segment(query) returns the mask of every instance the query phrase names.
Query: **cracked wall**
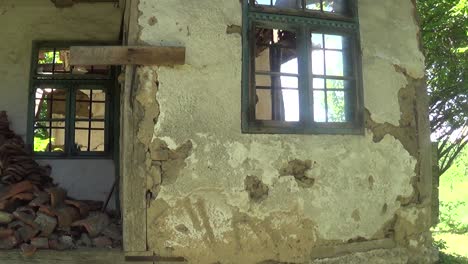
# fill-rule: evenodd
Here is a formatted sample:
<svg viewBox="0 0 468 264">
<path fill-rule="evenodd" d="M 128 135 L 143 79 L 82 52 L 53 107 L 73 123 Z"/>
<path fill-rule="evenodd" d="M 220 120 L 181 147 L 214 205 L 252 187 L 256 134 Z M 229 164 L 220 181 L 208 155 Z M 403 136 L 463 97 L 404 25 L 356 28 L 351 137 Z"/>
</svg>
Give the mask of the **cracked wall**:
<svg viewBox="0 0 468 264">
<path fill-rule="evenodd" d="M 317 256 L 317 249 L 334 257 L 341 248 L 348 255 L 338 258 L 325 258 L 312 263 L 361 263 L 365 255 L 375 263 L 430 263 L 432 257 L 425 219 L 429 217 L 425 198 L 418 194 L 421 180 L 421 149 L 418 129 L 417 108 L 424 72 L 423 57 L 418 48 L 418 31 L 412 1 L 359 0 L 362 46 L 365 104 L 367 110 L 365 135 L 250 135 L 240 133 L 241 75 L 241 36 L 236 33 L 242 17 L 240 1 L 228 0 L 217 3 L 207 0 L 139 0 L 140 41 L 152 45 L 181 45 L 187 48 L 186 64 L 182 66 L 138 69 L 143 72 L 151 72 L 151 77 L 139 75 L 141 83 L 136 95 L 140 115 L 138 133 L 144 154 L 135 161 L 143 164 L 151 199 L 147 212 L 147 248 L 162 255 L 183 256 L 193 263 L 308 263 Z M 380 246 L 379 242 L 386 239 L 395 243 L 388 247 Z M 377 247 L 367 253 L 352 253 L 371 250 L 360 243 Z M 351 244 L 354 250 L 344 249 Z"/>
</svg>

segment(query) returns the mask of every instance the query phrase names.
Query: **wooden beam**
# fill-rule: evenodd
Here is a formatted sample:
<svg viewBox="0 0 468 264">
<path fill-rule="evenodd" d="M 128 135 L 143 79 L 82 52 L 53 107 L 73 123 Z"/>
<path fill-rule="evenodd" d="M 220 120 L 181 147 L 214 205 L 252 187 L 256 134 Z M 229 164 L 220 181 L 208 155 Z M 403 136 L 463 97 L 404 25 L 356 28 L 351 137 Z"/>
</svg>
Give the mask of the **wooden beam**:
<svg viewBox="0 0 468 264">
<path fill-rule="evenodd" d="M 73 46 L 70 50 L 70 61 L 71 65 L 162 65 L 166 66 L 171 65 L 181 65 L 185 63 L 185 47 L 154 47 L 132 46 Z"/>
<path fill-rule="evenodd" d="M 55 5 L 55 6 L 59 8 L 70 7 L 74 5 L 76 3 L 118 3 L 119 0 L 51 0 Z"/>
<path fill-rule="evenodd" d="M 80 249 L 76 250 L 61 251 L 45 250 L 38 250 L 32 257 L 26 257 L 22 255 L 21 251 L 17 250 L 5 250 L 0 253 L 0 264 L 37 264 L 41 263 L 60 264 L 110 264 L 108 263 L 117 264 L 151 264 L 155 263 L 154 260 L 159 264 L 178 264 L 185 263 L 182 258 L 161 257 L 157 256 L 153 257 L 148 261 L 141 261 L 136 258 L 134 262 L 131 257 L 127 257 L 125 253 L 120 250 L 114 249 Z M 152 251 L 150 255 L 155 255 Z"/>
</svg>

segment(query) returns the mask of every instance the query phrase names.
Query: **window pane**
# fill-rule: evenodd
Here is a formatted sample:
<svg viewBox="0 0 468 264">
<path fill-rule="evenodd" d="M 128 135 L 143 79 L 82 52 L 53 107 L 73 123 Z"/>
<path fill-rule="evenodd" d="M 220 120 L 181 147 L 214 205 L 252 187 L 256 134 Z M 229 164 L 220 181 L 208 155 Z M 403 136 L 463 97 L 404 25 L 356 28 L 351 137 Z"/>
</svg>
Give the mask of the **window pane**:
<svg viewBox="0 0 468 264">
<path fill-rule="evenodd" d="M 345 107 L 344 92 L 338 91 L 327 92 L 328 116 L 328 122 L 344 122 L 346 121 L 345 114 Z"/>
<path fill-rule="evenodd" d="M 312 53 L 312 70 L 313 74 L 318 75 L 324 75 L 324 57 L 323 50 L 313 50 Z"/>
<path fill-rule="evenodd" d="M 315 10 L 321 10 L 321 7 L 320 0 L 306 0 L 306 9 Z"/>
<path fill-rule="evenodd" d="M 66 101 L 67 91 L 65 90 L 54 89 L 52 92 L 48 93 L 47 100 L 48 106 L 51 112 L 52 116 L 52 118 L 65 118 L 66 112 Z"/>
<path fill-rule="evenodd" d="M 289 8 L 294 9 L 301 8 L 301 0 L 275 0 L 269 1 L 271 0 L 251 0 L 256 2 L 254 3 L 257 5 L 263 5 L 276 7 L 281 8 Z"/>
<path fill-rule="evenodd" d="M 345 89 L 345 85 L 348 86 L 348 81 L 332 79 L 327 79 L 326 83 L 327 85 L 327 89 Z"/>
<path fill-rule="evenodd" d="M 34 152 L 59 152 L 64 151 L 65 137 L 66 100 L 67 90 L 62 89 L 44 88 L 35 88 L 35 104 L 34 131 L 33 148 Z"/>
<path fill-rule="evenodd" d="M 319 78 L 314 78 L 313 81 L 313 89 L 325 89 L 325 79 Z"/>
<path fill-rule="evenodd" d="M 297 89 L 298 87 L 298 78 L 296 77 L 282 76 L 280 77 L 281 83 L 281 87 L 284 88 L 292 88 Z"/>
<path fill-rule="evenodd" d="M 75 124 L 75 146 L 77 151 L 85 152 L 86 151 L 96 152 L 97 151 L 105 151 L 104 145 L 105 143 L 105 122 L 101 121 L 93 121 L 89 122 L 85 121 L 77 121 Z"/>
<path fill-rule="evenodd" d="M 323 91 L 315 91 L 313 92 L 314 102 L 314 121 L 317 122 L 326 122 L 326 113 L 325 96 L 325 92 Z"/>
<path fill-rule="evenodd" d="M 34 130 L 34 140 L 33 145 L 34 152 L 49 152 L 49 129 L 45 126 L 36 123 L 37 126 Z"/>
<path fill-rule="evenodd" d="M 105 135 L 106 102 L 106 94 L 104 90 L 96 89 L 88 89 L 85 88 L 76 90 L 76 118 L 80 120 L 75 122 L 75 138 L 74 140 L 76 151 L 104 151 Z"/>
<path fill-rule="evenodd" d="M 347 13 L 346 0 L 324 0 L 323 3 L 323 11 L 328 12 L 338 13 L 343 14 Z"/>
<path fill-rule="evenodd" d="M 257 89 L 256 92 L 256 120 L 272 120 L 271 103 L 271 90 L 267 89 Z"/>
<path fill-rule="evenodd" d="M 312 49 L 322 49 L 324 45 L 323 44 L 323 34 L 319 34 L 313 33 L 311 38 L 312 40 Z"/>
<path fill-rule="evenodd" d="M 77 90 L 75 95 L 76 97 L 76 118 L 98 118 L 103 119 L 105 116 L 105 105 L 106 95 L 103 90 L 81 89 Z"/>
<path fill-rule="evenodd" d="M 91 130 L 90 150 L 91 151 L 104 151 L 105 141 L 104 140 L 105 135 L 105 131 L 103 130 Z"/>
<path fill-rule="evenodd" d="M 70 57 L 70 53 L 68 49 L 40 49 L 38 56 L 38 61 L 37 74 L 58 74 L 69 73 L 71 69 L 70 62 L 69 64 Z"/>
<path fill-rule="evenodd" d="M 299 86 L 298 77 L 298 55 L 296 49 L 296 33 L 292 31 L 255 27 L 255 68 L 256 76 L 255 80 L 256 98 L 256 120 L 263 120 L 286 121 L 297 121 L 299 117 L 298 110 L 299 112 L 298 103 L 299 99 L 297 90 Z M 278 1 L 274 0 L 274 4 L 281 5 L 288 3 L 297 3 L 294 1 Z"/>
<path fill-rule="evenodd" d="M 64 152 L 65 148 L 65 133 L 64 122 L 54 122 L 53 126 L 56 126 L 51 129 L 51 134 L 52 144 L 51 151 L 54 152 Z"/>
<path fill-rule="evenodd" d="M 339 50 L 343 49 L 343 37 L 338 35 L 325 35 L 325 48 L 328 49 L 339 49 Z"/>
<path fill-rule="evenodd" d="M 340 51 L 334 51 L 327 50 L 325 51 L 326 69 L 326 75 L 339 76 L 343 76 L 344 71 L 343 60 L 343 53 Z"/>
<path fill-rule="evenodd" d="M 270 86 L 261 86 L 257 80 L 256 97 L 256 119 L 259 120 L 299 121 L 299 104 L 298 81 L 298 77 L 278 76 L 266 76 L 258 75 L 257 79 L 260 83 L 267 84 L 274 83 L 279 81 L 281 84 L 281 89 L 274 93 L 272 93 L 273 88 Z"/>
<path fill-rule="evenodd" d="M 277 72 L 294 74 L 298 74 L 298 67 L 297 54 L 295 49 L 284 48 L 278 47 L 280 48 L 274 47 L 269 46 L 267 47 L 258 47 L 257 51 L 259 52 L 255 59 L 255 68 L 257 72 Z"/>
<path fill-rule="evenodd" d="M 33 146 L 34 152 L 63 152 L 65 147 L 65 131 L 64 122 L 36 122 L 34 130 L 34 137 Z"/>
<path fill-rule="evenodd" d="M 295 8 L 293 9 L 301 8 L 301 0 L 273 0 L 274 5 L 275 7 L 284 8 Z"/>
<path fill-rule="evenodd" d="M 250 1 L 254 1 L 256 5 L 271 5 L 271 0 L 252 0 Z"/>
<path fill-rule="evenodd" d="M 271 88 L 271 76 L 269 75 L 256 75 L 255 79 L 255 83 L 257 87 L 259 86 Z"/>
<path fill-rule="evenodd" d="M 284 111 L 285 121 L 290 122 L 297 121 L 295 122 L 299 121 L 299 94 L 297 90 L 283 90 Z"/>
<path fill-rule="evenodd" d="M 257 28 L 255 30 L 256 45 L 255 50 L 255 72 L 278 72 L 296 74 L 298 73 L 298 67 L 296 45 L 296 34 L 293 32 L 279 29 Z"/>
<path fill-rule="evenodd" d="M 88 149 L 89 143 L 88 144 L 89 140 L 90 133 L 89 126 L 88 122 L 76 122 L 75 125 L 75 139 L 74 141 L 75 145 L 75 150 L 83 152 L 89 151 L 89 147 Z"/>
</svg>

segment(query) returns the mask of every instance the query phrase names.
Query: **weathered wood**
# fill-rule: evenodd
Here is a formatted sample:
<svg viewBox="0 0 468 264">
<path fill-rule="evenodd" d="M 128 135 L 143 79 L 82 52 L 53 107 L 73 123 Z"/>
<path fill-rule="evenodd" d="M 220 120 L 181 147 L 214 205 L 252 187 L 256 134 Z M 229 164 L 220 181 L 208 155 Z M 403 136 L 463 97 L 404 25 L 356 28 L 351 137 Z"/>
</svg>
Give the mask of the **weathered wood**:
<svg viewBox="0 0 468 264">
<path fill-rule="evenodd" d="M 125 258 L 126 260 L 131 262 L 148 263 L 168 264 L 171 263 L 188 263 L 188 262 L 185 258 L 181 257 L 175 257 L 159 256 L 155 254 L 156 253 L 151 251 L 147 251 L 145 252 L 127 252 Z"/>
<path fill-rule="evenodd" d="M 185 47 L 154 47 L 132 46 L 72 46 L 70 50 L 70 63 L 73 65 L 180 65 L 185 63 Z"/>
<path fill-rule="evenodd" d="M 419 203 L 425 206 L 429 211 L 428 216 L 432 216 L 433 182 L 432 170 L 433 162 L 437 162 L 432 160 L 432 145 L 430 137 L 431 134 L 429 118 L 429 97 L 427 91 L 427 87 L 424 78 L 423 80 L 419 80 L 415 88 L 416 95 L 415 106 L 417 137 L 418 155 L 419 153 L 417 169 L 419 176 L 417 184 L 417 188 L 419 192 Z M 431 226 L 426 226 L 424 230 L 428 230 Z M 427 221 L 429 224 L 431 221 Z"/>
<path fill-rule="evenodd" d="M 125 262 L 125 257 L 123 252 L 116 250 L 90 250 L 62 251 L 42 250 L 38 250 L 32 257 L 24 257 L 19 250 L 12 250 L 10 251 L 4 251 L 0 252 L 0 263 L 5 264 L 15 264 L 19 263 L 26 264 L 32 263 L 65 264 L 106 264 L 110 263 L 121 264 L 127 264 L 132 262 Z"/>
<path fill-rule="evenodd" d="M 395 247 L 395 243 L 392 239 L 388 238 L 388 239 L 375 240 L 362 242 L 358 242 L 339 245 L 331 246 L 317 247 L 312 249 L 311 254 L 311 259 L 317 259 L 335 257 L 358 252 L 365 252 L 378 249 L 390 249 Z"/>
<path fill-rule="evenodd" d="M 76 3 L 84 2 L 87 3 L 116 3 L 119 1 L 117 0 L 52 0 L 53 3 L 59 8 L 70 7 L 74 5 Z"/>
<path fill-rule="evenodd" d="M 126 252 L 143 252 L 147 250 L 147 233 L 146 203 L 145 196 L 146 181 L 143 181 L 135 171 L 133 167 L 134 149 L 134 143 L 136 139 L 136 126 L 133 114 L 133 90 L 136 84 L 135 80 L 136 68 L 135 66 L 130 65 L 125 67 L 125 80 L 121 94 L 121 100 L 120 155 L 120 178 L 122 199 L 123 231 L 123 247 Z M 137 42 L 139 29 L 138 26 L 138 0 L 127 0 L 124 13 L 123 33 L 123 45 L 133 45 Z"/>
<path fill-rule="evenodd" d="M 0 263 L 5 264 L 16 264 L 20 263 L 25 264 L 45 264 L 43 263 L 52 264 L 138 264 L 153 263 L 152 261 L 148 262 L 134 261 L 131 258 L 126 260 L 126 255 L 121 250 L 99 250 L 87 249 L 85 250 L 62 251 L 42 250 L 38 250 L 32 257 L 26 257 L 22 255 L 20 250 L 0 251 Z M 171 258 L 157 258 L 162 261 L 156 262 L 159 264 L 182 263 L 176 259 L 173 262 Z"/>
</svg>

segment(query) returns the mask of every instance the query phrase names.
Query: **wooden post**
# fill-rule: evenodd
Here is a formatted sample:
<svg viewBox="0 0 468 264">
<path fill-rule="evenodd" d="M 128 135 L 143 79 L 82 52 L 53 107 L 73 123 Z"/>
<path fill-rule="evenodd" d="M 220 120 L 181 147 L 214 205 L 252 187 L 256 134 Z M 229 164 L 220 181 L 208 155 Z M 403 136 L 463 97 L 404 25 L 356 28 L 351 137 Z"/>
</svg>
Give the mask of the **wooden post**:
<svg viewBox="0 0 468 264">
<path fill-rule="evenodd" d="M 137 85 L 135 81 L 136 69 L 134 65 L 125 66 L 125 82 L 122 87 L 121 96 L 121 102 L 120 163 L 120 171 L 121 195 L 123 222 L 123 246 L 125 252 L 143 252 L 147 251 L 147 237 L 146 196 L 146 181 L 135 171 L 133 159 L 135 154 L 134 144 L 136 140 L 136 125 L 133 113 L 133 92 Z M 123 45 L 135 45 L 138 38 L 138 0 L 127 0 L 124 13 L 123 33 Z"/>
</svg>

